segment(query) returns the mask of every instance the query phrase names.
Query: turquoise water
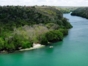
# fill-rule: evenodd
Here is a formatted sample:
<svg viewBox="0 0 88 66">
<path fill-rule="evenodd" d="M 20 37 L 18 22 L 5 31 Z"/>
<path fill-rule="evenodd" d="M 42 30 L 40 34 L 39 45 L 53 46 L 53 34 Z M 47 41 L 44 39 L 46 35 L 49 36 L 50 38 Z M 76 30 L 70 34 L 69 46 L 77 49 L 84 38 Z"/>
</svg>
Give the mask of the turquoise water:
<svg viewBox="0 0 88 66">
<path fill-rule="evenodd" d="M 68 18 L 70 23 L 73 25 L 73 28 L 69 30 L 69 35 L 65 37 L 63 41 L 62 42 L 58 42 L 53 44 L 55 46 L 52 48 L 47 47 L 43 48 L 30 51 L 21 52 L 6 54 L 0 54 L 0 66 L 88 66 L 88 19 L 83 18 L 75 16 L 71 16 L 70 14 L 64 14 L 64 17 Z"/>
</svg>

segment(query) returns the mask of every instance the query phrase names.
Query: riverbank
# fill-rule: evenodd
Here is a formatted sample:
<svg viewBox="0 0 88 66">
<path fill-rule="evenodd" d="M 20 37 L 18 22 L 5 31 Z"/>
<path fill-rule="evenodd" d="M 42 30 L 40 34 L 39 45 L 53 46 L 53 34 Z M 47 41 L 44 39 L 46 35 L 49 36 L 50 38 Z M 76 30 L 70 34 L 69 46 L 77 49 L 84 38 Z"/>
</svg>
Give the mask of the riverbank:
<svg viewBox="0 0 88 66">
<path fill-rule="evenodd" d="M 45 45 L 42 45 L 38 43 L 33 43 L 33 47 L 22 49 L 20 49 L 14 52 L 22 51 L 26 51 L 30 50 L 37 49 L 45 47 Z M 1 51 L 0 52 L 1 53 L 10 53 L 5 50 Z"/>
<path fill-rule="evenodd" d="M 34 43 L 33 46 L 34 47 L 23 49 L 18 50 L 20 51 L 24 51 L 36 49 L 45 47 L 45 45 L 38 44 Z"/>
</svg>

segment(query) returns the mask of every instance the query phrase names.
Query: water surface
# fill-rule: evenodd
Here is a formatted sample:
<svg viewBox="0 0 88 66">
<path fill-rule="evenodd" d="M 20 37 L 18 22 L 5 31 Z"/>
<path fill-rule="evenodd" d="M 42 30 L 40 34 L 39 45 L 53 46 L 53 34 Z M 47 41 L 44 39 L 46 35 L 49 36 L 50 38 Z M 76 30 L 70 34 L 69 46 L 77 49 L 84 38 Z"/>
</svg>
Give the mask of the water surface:
<svg viewBox="0 0 88 66">
<path fill-rule="evenodd" d="M 69 35 L 65 37 L 63 41 L 62 42 L 58 42 L 53 44 L 55 46 L 52 48 L 47 47 L 43 48 L 30 51 L 21 52 L 6 54 L 0 54 L 0 66 L 88 66 L 88 19 L 83 18 L 75 16 L 71 16 L 70 14 L 64 14 L 64 17 L 68 18 L 70 23 L 73 25 L 73 28 L 69 30 Z"/>
</svg>

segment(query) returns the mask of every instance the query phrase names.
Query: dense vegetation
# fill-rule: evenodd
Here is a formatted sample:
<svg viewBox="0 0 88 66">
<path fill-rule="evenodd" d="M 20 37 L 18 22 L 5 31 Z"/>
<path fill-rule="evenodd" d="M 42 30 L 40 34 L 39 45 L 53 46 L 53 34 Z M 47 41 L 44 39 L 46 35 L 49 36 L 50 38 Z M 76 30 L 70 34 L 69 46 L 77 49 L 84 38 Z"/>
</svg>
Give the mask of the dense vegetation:
<svg viewBox="0 0 88 66">
<path fill-rule="evenodd" d="M 62 6 L 56 6 L 56 9 L 60 10 L 62 13 L 69 13 L 73 11 L 79 7 L 74 7 Z"/>
<path fill-rule="evenodd" d="M 48 45 L 49 42 L 60 41 L 58 40 L 63 40 L 63 37 L 68 34 L 68 29 L 72 27 L 71 25 L 66 18 L 63 18 L 63 16 L 62 12 L 53 7 L 50 7 L 46 6 L 48 7 L 42 6 L 43 7 L 35 6 L 27 6 L 29 7 L 25 6 L 0 6 L 0 51 L 4 51 L 3 50 L 10 52 L 24 48 L 27 48 L 32 47 L 33 43 L 40 43 L 46 45 Z"/>
<path fill-rule="evenodd" d="M 80 8 L 79 8 L 73 11 L 71 15 L 74 15 L 83 17 L 88 19 L 88 7 L 83 7 L 85 8 L 82 7 Z"/>
</svg>

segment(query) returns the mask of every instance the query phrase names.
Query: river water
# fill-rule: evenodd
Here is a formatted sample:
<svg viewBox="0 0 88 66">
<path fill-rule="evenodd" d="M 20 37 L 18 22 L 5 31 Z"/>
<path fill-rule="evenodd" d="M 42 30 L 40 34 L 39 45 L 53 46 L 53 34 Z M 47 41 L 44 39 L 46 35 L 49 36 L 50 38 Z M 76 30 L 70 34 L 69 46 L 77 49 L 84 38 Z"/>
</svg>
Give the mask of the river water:
<svg viewBox="0 0 88 66">
<path fill-rule="evenodd" d="M 63 41 L 62 42 L 58 42 L 53 44 L 54 47 L 52 48 L 47 47 L 39 49 L 28 51 L 14 53 L 6 54 L 0 54 L 0 66 L 88 66 L 88 19 L 87 19 L 80 17 L 75 16 L 71 16 L 70 13 L 68 14 L 64 14 L 64 17 L 68 18 L 70 23 L 73 25 L 73 28 L 69 30 L 69 35 L 65 37 Z"/>
</svg>

